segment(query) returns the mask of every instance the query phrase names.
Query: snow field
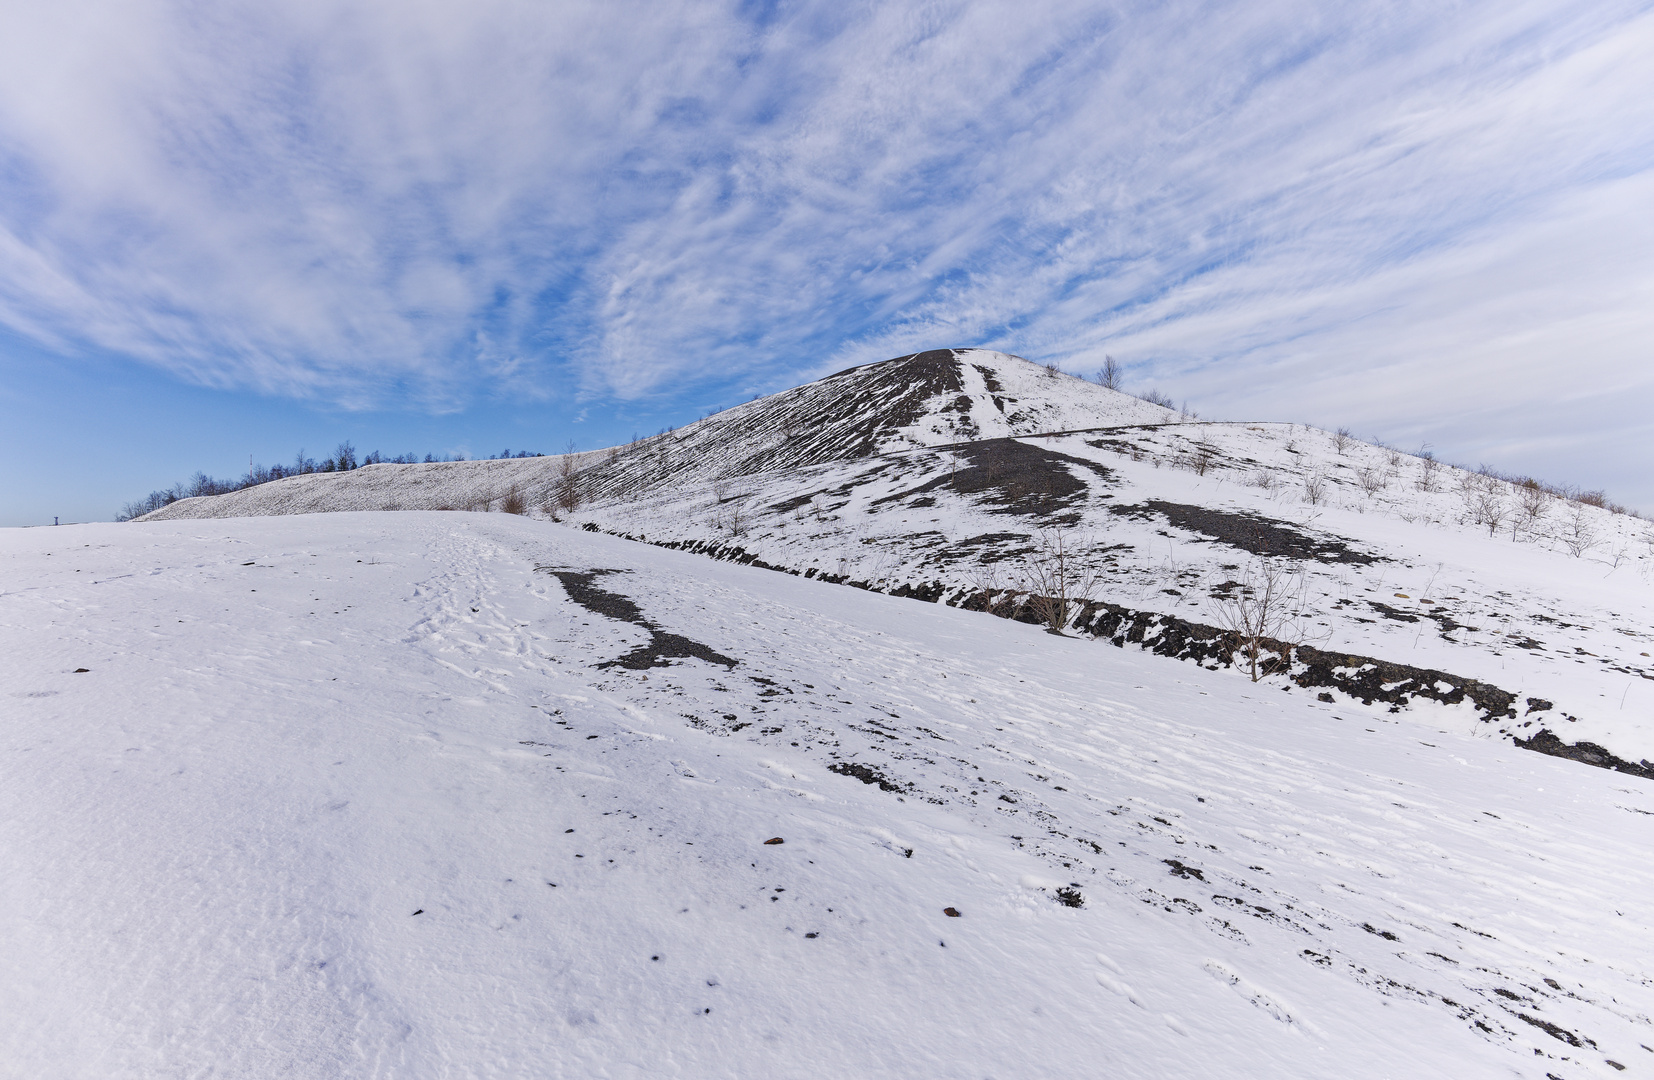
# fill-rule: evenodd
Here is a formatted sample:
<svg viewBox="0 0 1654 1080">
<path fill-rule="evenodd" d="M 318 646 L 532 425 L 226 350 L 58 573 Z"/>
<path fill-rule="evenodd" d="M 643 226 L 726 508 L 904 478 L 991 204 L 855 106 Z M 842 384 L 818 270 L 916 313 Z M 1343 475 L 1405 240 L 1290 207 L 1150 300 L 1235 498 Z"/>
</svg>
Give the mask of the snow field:
<svg viewBox="0 0 1654 1080">
<path fill-rule="evenodd" d="M 951 609 L 844 589 L 503 515 L 402 512 L 0 532 L 0 684 L 6 768 L 0 788 L 0 937 L 9 960 L 0 991 L 0 1071 L 20 1077 L 242 1075 L 481 1076 L 1591 1076 L 1650 1069 L 1653 794 L 1646 783 L 1406 718 L 1261 687 L 1236 693 L 1233 676 Z M 598 668 L 650 641 L 650 630 L 580 607 L 551 571 L 595 571 L 594 586 L 634 601 L 649 621 L 738 662 Z M 894 790 L 827 769 L 857 764 Z"/>
</svg>

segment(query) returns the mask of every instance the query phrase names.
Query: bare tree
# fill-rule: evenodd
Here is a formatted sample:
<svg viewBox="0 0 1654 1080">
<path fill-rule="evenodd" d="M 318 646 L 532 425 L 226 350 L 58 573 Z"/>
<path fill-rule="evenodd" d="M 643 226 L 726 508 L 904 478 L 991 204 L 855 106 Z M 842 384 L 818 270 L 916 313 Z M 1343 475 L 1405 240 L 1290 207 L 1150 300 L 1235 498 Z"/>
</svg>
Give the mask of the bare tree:
<svg viewBox="0 0 1654 1080">
<path fill-rule="evenodd" d="M 1118 365 L 1111 355 L 1105 355 L 1104 365 L 1095 373 L 1095 380 L 1098 385 L 1106 389 L 1118 391 L 1121 389 L 1122 375 Z"/>
<path fill-rule="evenodd" d="M 1357 482 L 1365 494 L 1370 498 L 1386 488 L 1388 483 L 1388 475 L 1380 469 L 1368 467 L 1363 467 L 1356 470 Z"/>
<path fill-rule="evenodd" d="M 1092 599 L 1100 583 L 1098 571 L 1081 553 L 1082 545 L 1072 530 L 1059 527 L 1039 531 L 1035 539 L 1035 550 L 1026 557 L 1023 568 L 1023 583 L 1031 610 L 1050 630 L 1059 631 L 1064 628 L 1080 606 Z"/>
<path fill-rule="evenodd" d="M 1301 563 L 1261 557 L 1248 565 L 1241 580 L 1226 582 L 1211 594 L 1210 611 L 1218 626 L 1236 638 L 1236 654 L 1247 662 L 1251 680 L 1256 683 L 1261 675 L 1290 666 L 1292 648 L 1301 643 L 1305 637 L 1301 611 L 1304 606 L 1306 585 Z M 1274 654 L 1274 659 L 1265 659 L 1265 652 Z"/>
<path fill-rule="evenodd" d="M 1327 493 L 1327 478 L 1323 473 L 1316 471 L 1307 474 L 1303 477 L 1304 501 L 1312 505 L 1318 505 L 1325 500 Z"/>
<path fill-rule="evenodd" d="M 1352 432 L 1346 427 L 1340 427 L 1333 434 L 1332 438 L 1335 451 L 1341 455 L 1345 454 L 1352 440 Z"/>
</svg>

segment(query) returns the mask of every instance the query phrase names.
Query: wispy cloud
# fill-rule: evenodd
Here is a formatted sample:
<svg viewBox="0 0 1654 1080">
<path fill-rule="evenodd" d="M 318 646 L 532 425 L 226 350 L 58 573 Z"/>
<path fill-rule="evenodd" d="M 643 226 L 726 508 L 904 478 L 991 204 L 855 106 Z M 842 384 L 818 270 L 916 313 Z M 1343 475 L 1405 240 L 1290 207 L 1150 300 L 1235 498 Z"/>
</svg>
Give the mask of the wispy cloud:
<svg viewBox="0 0 1654 1080">
<path fill-rule="evenodd" d="M 1519 407 L 1525 373 L 1585 362 L 1594 386 L 1651 390 L 1639 343 L 1654 339 L 1654 263 L 1645 208 L 1654 185 L 1654 16 L 1644 3 L 1114 4 L 586 3 L 193 5 L 123 2 L 14 8 L 0 57 L 0 323 L 60 350 L 113 350 L 203 383 L 363 403 L 395 394 L 450 406 L 474 394 L 576 388 L 589 397 L 643 397 L 687 386 L 774 384 L 937 343 L 985 343 L 1083 368 L 1113 352 L 1138 374 L 1254 408 L 1366 409 L 1375 423 L 1480 398 L 1492 413 Z"/>
</svg>

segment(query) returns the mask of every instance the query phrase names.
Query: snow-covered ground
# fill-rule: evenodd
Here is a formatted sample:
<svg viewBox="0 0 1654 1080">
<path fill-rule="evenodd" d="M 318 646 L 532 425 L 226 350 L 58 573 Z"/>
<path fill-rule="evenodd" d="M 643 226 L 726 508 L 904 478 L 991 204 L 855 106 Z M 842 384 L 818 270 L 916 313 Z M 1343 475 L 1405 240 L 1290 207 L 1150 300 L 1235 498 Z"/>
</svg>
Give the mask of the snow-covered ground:
<svg viewBox="0 0 1654 1080">
<path fill-rule="evenodd" d="M 726 563 L 506 514 L 407 512 L 169 521 L 0 532 L 0 735 L 0 1075 L 19 1077 L 322 1076 L 1051 1077 L 1586 1077 L 1654 1072 L 1654 784 L 1515 748 L 1455 714 L 1329 703 L 1154 655 L 1048 634 L 1028 625 Z"/>
<path fill-rule="evenodd" d="M 1304 615 L 1293 643 L 1410 668 L 1429 685 L 1437 672 L 1494 686 L 1510 704 L 1482 712 L 1490 734 L 1514 741 L 1554 738 L 1550 747 L 1654 774 L 1654 526 L 1645 520 L 1301 425 L 1202 422 L 1007 355 L 979 350 L 937 350 L 846 371 L 621 448 L 581 455 L 576 484 L 561 459 L 374 466 L 343 475 L 298 477 L 219 497 L 185 500 L 152 515 L 153 520 L 369 509 L 498 509 L 513 490 L 532 514 L 563 517 L 616 534 L 958 604 L 988 589 L 1028 592 L 1038 547 L 1058 532 L 1099 579 L 1088 598 L 1138 613 L 1216 625 L 1263 553 L 1302 565 Z M 572 482 L 579 506 L 559 497 Z M 1321 691 L 1346 700 L 1352 687 Z"/>
<path fill-rule="evenodd" d="M 1003 589 L 1025 588 L 1029 552 L 1055 523 L 1100 570 L 1095 599 L 1203 623 L 1215 621 L 1221 585 L 1243 579 L 1256 554 L 1244 546 L 1257 529 L 1264 540 L 1319 549 L 1301 560 L 1306 579 L 1305 639 L 1316 646 L 1486 681 L 1516 695 L 1515 715 L 1491 728 L 1516 739 L 1547 727 L 1564 740 L 1601 744 L 1631 762 L 1654 760 L 1654 528 L 1645 520 L 1551 498 L 1529 528 L 1519 524 L 1516 494 L 1504 492 L 1505 523 L 1494 532 L 1467 519 L 1462 485 L 1486 479 L 1445 466 L 1422 492 L 1420 459 L 1354 441 L 1339 455 L 1324 432 L 1299 426 L 1195 423 L 1011 440 L 1019 455 L 1003 465 L 1004 481 L 981 476 L 995 466 L 931 449 L 731 481 L 722 491 L 668 489 L 660 494 L 581 507 L 575 517 L 609 531 L 662 543 L 710 544 L 789 569 L 858 581 L 887 591 L 934 580 L 954 599 L 992 583 Z M 1555 534 L 1577 516 L 1593 544 L 1574 555 Z M 1035 470 L 1053 464 L 1075 490 L 1061 499 Z M 1303 501 L 1304 476 L 1327 477 L 1317 503 Z M 1376 472 L 1383 485 L 1368 495 L 1347 475 Z M 1200 474 L 1187 463 L 1197 451 L 1211 456 Z M 1015 494 L 1019 466 L 1031 471 L 1023 496 Z"/>
</svg>

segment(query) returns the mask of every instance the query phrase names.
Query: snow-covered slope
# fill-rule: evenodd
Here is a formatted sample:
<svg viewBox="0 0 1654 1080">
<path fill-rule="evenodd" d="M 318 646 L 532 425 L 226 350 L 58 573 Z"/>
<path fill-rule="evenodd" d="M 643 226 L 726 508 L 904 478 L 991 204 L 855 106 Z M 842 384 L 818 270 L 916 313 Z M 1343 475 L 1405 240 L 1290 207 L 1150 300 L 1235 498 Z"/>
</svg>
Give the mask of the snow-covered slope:
<svg viewBox="0 0 1654 1080">
<path fill-rule="evenodd" d="M 1168 422 L 1177 414 L 1130 396 L 1072 379 L 1005 354 L 981 350 L 935 350 L 851 369 L 793 389 L 731 408 L 678 430 L 623 447 L 574 455 L 588 500 L 666 488 L 700 487 L 724 479 L 862 458 L 908 448 L 1072 429 Z M 182 500 L 147 516 L 146 521 L 350 510 L 487 509 L 515 489 L 534 507 L 555 505 L 564 458 L 555 456 L 534 459 L 370 466 L 343 474 L 315 474 L 290 478 L 227 495 Z"/>
<path fill-rule="evenodd" d="M 1262 560 L 1277 558 L 1302 566 L 1299 626 L 1281 635 L 1298 649 L 1268 684 L 1344 700 L 1382 701 L 1429 721 L 1438 711 L 1529 747 L 1654 776 L 1654 533 L 1646 521 L 1300 425 L 1186 422 L 1171 411 L 1002 354 L 941 349 L 852 370 L 578 462 L 576 522 L 607 532 L 872 589 L 1029 617 L 1045 551 L 1060 542 L 1094 582 L 1064 619 L 1068 631 L 1226 667 L 1235 653 L 1216 632 Z M 213 517 L 342 509 L 490 507 L 514 489 L 545 513 L 571 516 L 557 497 L 570 484 L 560 459 L 367 468 L 341 477 L 302 477 L 216 498 L 181 501 L 151 517 Z"/>
<path fill-rule="evenodd" d="M 1238 681 L 1235 673 L 1044 632 L 1033 626 L 726 563 L 510 515 L 402 512 L 0 531 L 0 695 L 5 766 L 0 778 L 0 1075 L 29 1078 L 194 1076 L 1195 1077 L 1569 1077 L 1645 1075 L 1653 1068 L 1654 788 L 1646 781 L 1515 749 L 1478 729 Z"/>
</svg>

